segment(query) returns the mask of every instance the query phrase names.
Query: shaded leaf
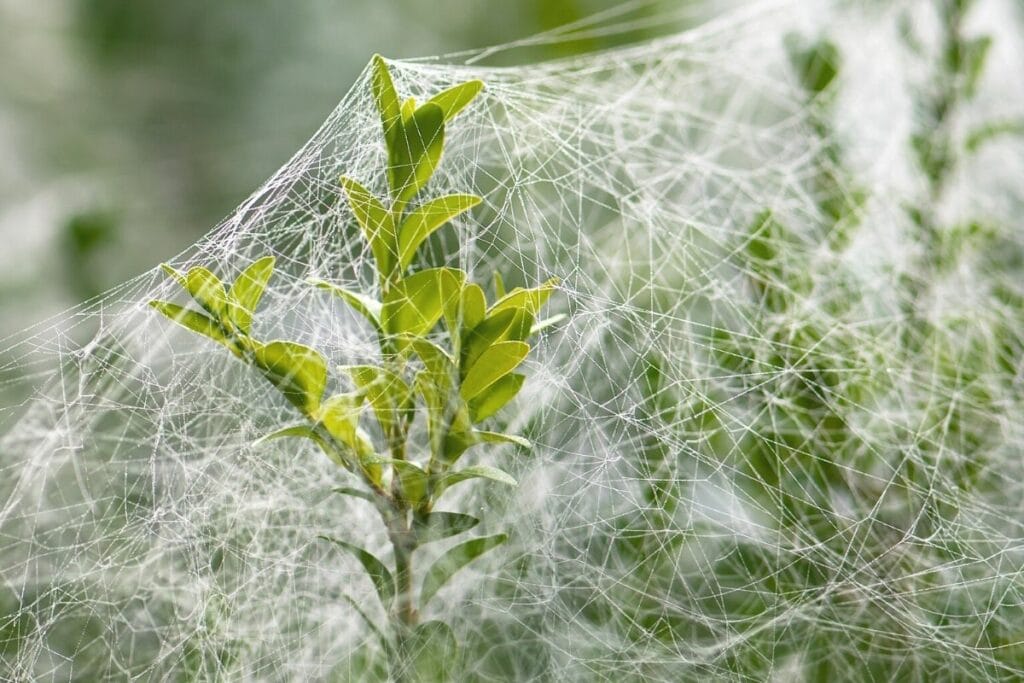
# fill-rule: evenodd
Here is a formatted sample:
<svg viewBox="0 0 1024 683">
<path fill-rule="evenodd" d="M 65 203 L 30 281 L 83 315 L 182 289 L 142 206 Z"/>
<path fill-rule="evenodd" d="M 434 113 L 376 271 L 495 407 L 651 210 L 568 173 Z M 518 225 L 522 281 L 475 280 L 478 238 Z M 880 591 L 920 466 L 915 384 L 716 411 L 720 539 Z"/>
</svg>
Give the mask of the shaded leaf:
<svg viewBox="0 0 1024 683">
<path fill-rule="evenodd" d="M 418 543 L 423 544 L 461 534 L 475 527 L 480 521 L 476 518 L 465 514 L 450 512 L 436 512 L 431 512 L 424 518 L 418 517 L 414 519 L 414 528 Z"/>
<path fill-rule="evenodd" d="M 232 285 L 228 293 L 228 303 L 231 320 L 235 327 L 244 333 L 249 333 L 253 316 L 268 282 L 274 271 L 275 261 L 274 256 L 266 256 L 254 262 L 242 272 Z"/>
<path fill-rule="evenodd" d="M 360 547 L 333 537 L 319 536 L 323 540 L 329 541 L 354 555 L 364 568 L 372 581 L 385 611 L 389 609 L 395 597 L 395 584 L 391 573 L 383 563 L 371 553 Z"/>
<path fill-rule="evenodd" d="M 392 460 L 391 462 L 400 481 L 404 497 L 411 504 L 415 506 L 422 502 L 427 494 L 428 478 L 424 470 L 412 462 L 400 460 Z"/>
<path fill-rule="evenodd" d="M 326 361 L 318 351 L 298 343 L 287 341 L 273 341 L 267 344 L 258 345 L 254 352 L 254 361 L 264 374 L 282 393 L 291 403 L 309 415 L 316 414 L 327 382 L 327 372 Z"/>
<path fill-rule="evenodd" d="M 432 97 L 429 101 L 442 109 L 445 121 L 451 120 L 467 106 L 483 89 L 484 83 L 479 80 L 471 80 L 449 88 Z"/>
<path fill-rule="evenodd" d="M 479 204 L 482 200 L 479 196 L 464 194 L 454 194 L 441 197 L 427 202 L 408 213 L 399 231 L 398 246 L 398 266 L 400 272 L 404 272 L 412 262 L 416 252 L 427 237 L 452 219 Z"/>
<path fill-rule="evenodd" d="M 340 495 L 345 495 L 362 499 L 372 504 L 376 504 L 373 494 L 363 490 L 350 487 L 336 487 L 330 490 Z"/>
<path fill-rule="evenodd" d="M 373 194 L 358 182 L 353 179 L 343 176 L 340 181 L 346 192 L 349 204 L 373 253 L 381 277 L 386 277 L 391 273 L 398 254 L 398 241 L 393 216 Z"/>
<path fill-rule="evenodd" d="M 348 366 L 344 369 L 371 406 L 384 434 L 390 436 L 395 435 L 399 424 L 412 416 L 413 400 L 412 391 L 403 378 L 390 370 L 375 366 Z"/>
<path fill-rule="evenodd" d="M 486 317 L 477 325 L 469 329 L 462 341 L 462 346 L 460 367 L 464 376 L 477 361 L 483 353 L 497 343 L 506 340 L 510 328 L 516 318 L 517 311 L 507 310 Z"/>
<path fill-rule="evenodd" d="M 464 400 L 470 400 L 476 397 L 502 377 L 514 370 L 528 355 L 530 348 L 528 344 L 518 341 L 508 341 L 495 344 L 482 353 L 479 358 L 470 368 L 460 388 L 460 394 Z"/>
<path fill-rule="evenodd" d="M 479 422 L 492 416 L 511 401 L 521 389 L 525 380 L 525 375 L 513 373 L 502 377 L 469 403 L 470 415 L 473 422 Z"/>
<path fill-rule="evenodd" d="M 438 478 L 433 487 L 433 496 L 438 499 L 448 488 L 465 481 L 473 479 L 485 479 L 506 485 L 515 487 L 519 484 L 512 476 L 500 469 L 483 465 L 478 465 L 465 468 L 461 470 L 446 473 Z M 482 442 L 478 439 L 477 443 Z"/>
<path fill-rule="evenodd" d="M 473 539 L 452 547 L 433 564 L 424 577 L 421 590 L 421 609 L 424 609 L 437 592 L 461 569 L 486 552 L 499 546 L 507 540 L 505 533 L 491 536 Z"/>
<path fill-rule="evenodd" d="M 275 431 L 256 440 L 253 446 L 258 446 L 272 440 L 289 437 L 309 439 L 318 445 L 329 458 L 336 464 L 351 470 L 351 465 L 345 461 L 333 446 L 325 439 L 323 435 L 311 425 L 301 424 L 283 428 Z"/>
<path fill-rule="evenodd" d="M 493 280 L 496 300 L 498 300 L 505 296 L 507 292 L 502 275 L 497 270 L 493 274 Z"/>
<path fill-rule="evenodd" d="M 449 683 L 456 679 L 456 668 L 458 661 L 458 643 L 451 628 L 445 623 L 436 620 L 421 623 L 405 638 L 404 645 L 406 651 L 404 660 L 409 666 L 408 677 L 412 683 Z"/>
<path fill-rule="evenodd" d="M 394 142 L 390 151 L 388 172 L 389 184 L 399 207 L 416 195 L 431 177 L 441 157 L 444 139 L 444 119 L 442 109 L 435 104 L 427 103 L 418 109 L 405 121 L 399 125 Z"/>
</svg>

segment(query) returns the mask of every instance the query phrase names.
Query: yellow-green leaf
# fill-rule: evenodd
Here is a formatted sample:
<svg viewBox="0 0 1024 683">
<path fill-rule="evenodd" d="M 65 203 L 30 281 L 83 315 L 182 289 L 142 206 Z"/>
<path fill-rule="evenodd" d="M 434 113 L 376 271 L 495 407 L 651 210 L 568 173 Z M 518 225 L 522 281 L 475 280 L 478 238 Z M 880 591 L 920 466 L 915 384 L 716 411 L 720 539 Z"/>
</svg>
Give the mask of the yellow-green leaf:
<svg viewBox="0 0 1024 683">
<path fill-rule="evenodd" d="M 246 334 L 250 332 L 253 315 L 265 290 L 267 284 L 274 271 L 275 260 L 274 256 L 266 256 L 254 262 L 242 272 L 232 285 L 228 293 L 228 304 L 231 321 L 237 329 Z"/>
<path fill-rule="evenodd" d="M 390 151 L 388 173 L 390 186 L 397 205 L 401 206 L 415 196 L 431 177 L 441 158 L 444 140 L 444 118 L 442 110 L 435 104 L 427 103 L 417 109 L 408 119 L 399 125 L 394 142 Z"/>
<path fill-rule="evenodd" d="M 558 278 L 552 278 L 538 287 L 526 289 L 517 287 L 499 298 L 488 311 L 488 315 L 492 315 L 500 311 L 522 309 L 535 316 L 549 299 L 559 282 Z"/>
<path fill-rule="evenodd" d="M 389 148 L 395 133 L 395 125 L 400 122 L 401 115 L 399 99 L 388 68 L 383 58 L 379 54 L 373 56 L 372 67 L 371 87 L 381 120 L 383 133 Z"/>
<path fill-rule="evenodd" d="M 229 339 L 220 325 L 215 321 L 205 315 L 170 302 L 155 300 L 149 302 L 150 306 L 177 324 L 189 330 L 214 340 L 226 346 L 231 347 Z"/>
<path fill-rule="evenodd" d="M 460 387 L 460 394 L 464 400 L 468 401 L 473 399 L 504 376 L 508 374 L 518 366 L 528 355 L 530 348 L 528 344 L 518 341 L 508 341 L 495 344 L 482 353 L 476 362 L 469 369 Z"/>
<path fill-rule="evenodd" d="M 379 272 L 384 278 L 390 273 L 396 261 L 398 250 L 398 243 L 393 216 L 384 206 L 378 198 L 356 180 L 344 176 L 339 180 L 346 192 L 349 204 L 359 224 L 375 258 Z"/>
<path fill-rule="evenodd" d="M 474 207 L 483 200 L 478 196 L 465 194 L 454 194 L 437 198 L 421 205 L 408 213 L 399 231 L 399 271 L 404 272 L 410 265 L 416 252 L 427 237 L 455 217 Z"/>
<path fill-rule="evenodd" d="M 442 313 L 442 294 L 440 284 L 440 276 L 442 269 L 435 268 L 418 272 L 394 284 L 385 295 L 381 313 L 381 326 L 385 333 L 392 335 L 408 335 L 414 337 L 421 337 L 436 324 Z"/>
<path fill-rule="evenodd" d="M 257 345 L 254 352 L 254 361 L 264 374 L 281 392 L 291 403 L 308 415 L 317 413 L 327 380 L 327 368 L 325 359 L 318 351 L 298 343 L 287 341 L 273 341 L 266 344 Z"/>
<path fill-rule="evenodd" d="M 449 88 L 434 96 L 428 101 L 440 107 L 444 114 L 445 121 L 451 120 L 459 113 L 480 93 L 484 86 L 483 82 L 479 80 L 471 80 Z"/>
<path fill-rule="evenodd" d="M 390 437 L 395 434 L 399 425 L 412 417 L 413 403 L 412 390 L 401 376 L 385 368 L 367 365 L 365 366 L 349 366 L 344 368 L 351 378 L 359 391 L 371 406 L 384 434 Z"/>
</svg>

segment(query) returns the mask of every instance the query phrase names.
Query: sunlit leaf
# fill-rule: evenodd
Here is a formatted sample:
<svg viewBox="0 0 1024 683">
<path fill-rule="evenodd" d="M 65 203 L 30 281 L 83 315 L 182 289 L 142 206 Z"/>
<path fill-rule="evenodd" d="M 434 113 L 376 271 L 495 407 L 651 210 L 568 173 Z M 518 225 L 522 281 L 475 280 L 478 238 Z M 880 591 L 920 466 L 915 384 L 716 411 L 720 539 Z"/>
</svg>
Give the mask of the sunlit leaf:
<svg viewBox="0 0 1024 683">
<path fill-rule="evenodd" d="M 149 302 L 150 306 L 177 324 L 189 330 L 207 337 L 227 346 L 231 346 L 229 339 L 220 325 L 205 315 L 170 302 L 154 300 Z"/>
<path fill-rule="evenodd" d="M 479 522 L 478 518 L 459 513 L 434 511 L 423 517 L 414 518 L 414 529 L 418 543 L 423 544 L 461 534 L 475 527 Z"/>
<path fill-rule="evenodd" d="M 501 378 L 516 368 L 528 355 L 530 348 L 527 343 L 516 341 L 498 343 L 484 351 L 468 371 L 460 387 L 460 394 L 464 400 L 471 400 L 477 396 Z"/>
<path fill-rule="evenodd" d="M 161 268 L 180 284 L 200 306 L 219 320 L 225 312 L 227 297 L 224 286 L 218 277 L 206 268 L 199 266 L 191 268 L 187 273 L 183 274 L 167 264 L 162 264 Z"/>
<path fill-rule="evenodd" d="M 380 274 L 385 277 L 390 273 L 396 260 L 398 252 L 398 241 L 393 216 L 374 195 L 356 180 L 343 176 L 340 181 L 346 192 L 350 206 L 372 251 Z"/>
<path fill-rule="evenodd" d="M 404 272 L 412 262 L 416 252 L 427 237 L 452 219 L 479 204 L 482 200 L 479 196 L 464 194 L 454 194 L 441 197 L 427 202 L 408 213 L 399 231 L 398 248 L 399 271 Z"/>
<path fill-rule="evenodd" d="M 444 139 L 444 118 L 442 109 L 434 104 L 427 103 L 415 110 L 409 118 L 398 127 L 395 139 L 390 151 L 388 173 L 390 187 L 397 203 L 401 205 L 413 198 L 431 177 L 441 157 Z"/>
<path fill-rule="evenodd" d="M 529 332 L 531 336 L 539 333 L 561 322 L 567 318 L 566 314 L 557 314 L 555 315 L 535 323 Z"/>
<path fill-rule="evenodd" d="M 396 127 L 401 117 L 399 99 L 388 68 L 383 58 L 379 55 L 374 55 L 372 62 L 372 68 L 371 87 L 381 120 L 383 133 L 389 149 L 392 145 Z"/>
<path fill-rule="evenodd" d="M 429 102 L 438 105 L 443 112 L 445 121 L 451 120 L 459 113 L 480 93 L 484 86 L 484 82 L 477 80 L 471 80 L 449 88 L 431 98 Z"/>
<path fill-rule="evenodd" d="M 526 289 L 517 287 L 495 301 L 488 311 L 488 315 L 492 315 L 498 312 L 506 310 L 523 309 L 535 316 L 545 304 L 555 290 L 559 282 L 559 278 L 551 278 L 540 286 Z"/>
<path fill-rule="evenodd" d="M 435 268 L 417 272 L 398 282 L 390 288 L 384 298 L 381 314 L 381 324 L 385 333 L 392 335 L 422 336 L 436 324 L 442 314 L 442 302 L 440 284 L 440 269 Z"/>
<path fill-rule="evenodd" d="M 437 592 L 441 588 L 461 569 L 486 552 L 499 546 L 508 539 L 504 533 L 491 536 L 473 539 L 452 547 L 433 564 L 424 577 L 421 590 L 421 609 L 425 608 Z"/>
<path fill-rule="evenodd" d="M 333 537 L 325 536 L 318 537 L 330 542 L 351 553 L 363 566 L 370 578 L 377 592 L 382 605 L 387 612 L 394 599 L 396 590 L 394 580 L 391 573 L 383 563 L 371 553 L 360 547 Z"/>
<path fill-rule="evenodd" d="M 316 414 L 327 382 L 327 368 L 325 359 L 318 351 L 298 343 L 287 341 L 274 341 L 259 345 L 254 350 L 254 362 L 290 402 L 308 415 Z"/>
<path fill-rule="evenodd" d="M 246 334 L 250 332 L 253 315 L 265 290 L 267 284 L 274 271 L 275 261 L 274 256 L 266 256 L 254 262 L 240 274 L 231 287 L 228 293 L 228 304 L 231 321 L 237 329 Z"/>
<path fill-rule="evenodd" d="M 483 353 L 497 343 L 506 340 L 508 332 L 519 312 L 514 310 L 505 310 L 486 317 L 476 326 L 469 328 L 462 341 L 462 346 L 460 366 L 464 375 L 477 361 Z"/>
</svg>

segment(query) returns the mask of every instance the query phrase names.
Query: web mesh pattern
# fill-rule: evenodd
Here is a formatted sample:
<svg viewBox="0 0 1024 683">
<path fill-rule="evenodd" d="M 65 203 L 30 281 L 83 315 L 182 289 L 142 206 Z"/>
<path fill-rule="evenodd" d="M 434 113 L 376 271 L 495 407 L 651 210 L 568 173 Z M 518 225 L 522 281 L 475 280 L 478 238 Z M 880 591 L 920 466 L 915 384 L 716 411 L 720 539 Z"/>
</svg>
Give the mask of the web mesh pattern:
<svg viewBox="0 0 1024 683">
<path fill-rule="evenodd" d="M 485 93 L 453 126 L 431 193 L 473 190 L 486 202 L 432 238 L 420 265 L 456 264 L 482 283 L 498 270 L 510 285 L 530 285 L 557 274 L 563 284 L 549 306 L 569 318 L 539 341 L 526 366 L 532 379 L 498 423 L 535 443 L 530 453 L 503 446 L 483 455 L 521 480 L 514 493 L 468 486 L 446 506 L 479 514 L 487 531 L 509 531 L 511 542 L 444 589 L 431 609 L 460 635 L 466 680 L 1012 680 L 1024 673 L 1022 298 L 1022 143 L 1010 137 L 966 157 L 937 193 L 916 173 L 909 139 L 923 118 L 914 101 L 929 62 L 900 43 L 900 12 L 865 3 L 806 15 L 779 4 L 728 17 L 686 34 L 572 60 L 506 69 L 418 61 L 391 65 L 401 91 L 421 95 L 475 77 L 486 81 Z M 155 270 L 8 342 L 0 384 L 14 399 L 0 415 L 0 677 L 16 680 L 347 680 L 370 650 L 371 634 L 343 595 L 382 621 L 359 564 L 315 539 L 324 533 L 351 538 L 386 556 L 387 540 L 366 503 L 330 494 L 347 476 L 313 448 L 294 442 L 253 443 L 295 417 L 264 380 L 215 346 L 170 326 L 145 306 L 153 298 L 180 300 L 176 285 Z M 364 76 L 293 159 L 174 265 L 204 265 L 228 280 L 260 255 L 276 254 L 279 266 L 254 324 L 261 336 L 309 343 L 338 365 L 365 361 L 377 347 L 365 323 L 307 280 L 316 276 L 373 292 L 371 258 L 336 183 L 341 173 L 379 185 L 384 161 L 377 117 Z M 1021 113 L 1019 37 L 1001 33 L 977 98 L 951 125 L 953 138 L 991 114 Z M 797 78 L 783 36 L 829 33 L 845 55 L 837 88 L 813 98 Z M 929 240 L 908 208 L 923 205 L 936 214 Z M 1010 6 L 983 2 L 982 20 L 998 25 Z"/>
</svg>

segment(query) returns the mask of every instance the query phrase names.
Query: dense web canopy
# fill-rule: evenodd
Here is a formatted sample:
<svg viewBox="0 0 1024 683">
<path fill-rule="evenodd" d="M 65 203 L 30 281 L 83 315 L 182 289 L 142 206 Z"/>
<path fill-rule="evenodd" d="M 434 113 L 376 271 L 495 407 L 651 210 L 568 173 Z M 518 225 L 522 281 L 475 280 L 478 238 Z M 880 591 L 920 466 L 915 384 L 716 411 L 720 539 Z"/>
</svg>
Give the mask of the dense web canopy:
<svg viewBox="0 0 1024 683">
<path fill-rule="evenodd" d="M 979 1 L 952 35 L 929 4 L 849 3 L 808 10 L 776 3 L 720 18 L 689 32 L 603 53 L 516 68 L 486 68 L 477 57 L 391 63 L 400 90 L 419 95 L 475 77 L 487 88 L 452 128 L 431 192 L 474 190 L 485 202 L 430 238 L 420 265 L 456 265 L 484 283 L 497 271 L 511 287 L 561 278 L 550 312 L 568 316 L 540 338 L 524 366 L 531 380 L 494 424 L 531 440 L 532 450 L 506 444 L 465 456 L 500 464 L 521 482 L 515 490 L 466 485 L 445 504 L 476 512 L 489 532 L 506 531 L 511 540 L 443 589 L 430 608 L 459 635 L 466 680 L 1012 680 L 1024 675 L 1024 231 L 1024 146 L 1013 130 L 1024 111 L 1019 68 L 1024 55 L 1013 3 Z M 169 325 L 145 305 L 151 298 L 181 300 L 177 286 L 155 269 L 0 346 L 0 619 L 0 678 L 18 680 L 345 680 L 373 652 L 373 636 L 346 596 L 379 622 L 370 582 L 357 562 L 316 540 L 321 533 L 355 538 L 385 556 L 387 541 L 366 502 L 330 494 L 351 476 L 301 441 L 256 441 L 294 419 L 290 407 L 263 379 L 210 343 Z M 227 279 L 267 252 L 279 265 L 253 326 L 316 347 L 335 365 L 357 364 L 376 352 L 366 321 L 308 281 L 319 277 L 373 293 L 370 254 L 342 197 L 339 175 L 378 179 L 384 153 L 366 71 L 307 145 L 205 238 L 170 263 L 205 266 Z M 979 35 L 992 39 L 976 75 L 948 64 L 942 50 Z M 616 18 L 577 31 L 614 30 Z"/>
</svg>

